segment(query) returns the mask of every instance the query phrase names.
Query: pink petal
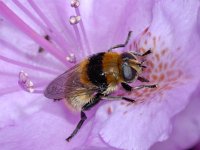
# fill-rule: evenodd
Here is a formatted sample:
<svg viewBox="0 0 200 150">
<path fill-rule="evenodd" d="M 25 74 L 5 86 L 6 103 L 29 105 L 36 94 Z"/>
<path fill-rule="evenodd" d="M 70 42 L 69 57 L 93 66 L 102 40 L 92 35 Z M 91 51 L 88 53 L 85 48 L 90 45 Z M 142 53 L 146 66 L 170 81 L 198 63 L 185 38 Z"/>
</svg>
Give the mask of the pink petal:
<svg viewBox="0 0 200 150">
<path fill-rule="evenodd" d="M 200 104 L 199 98 L 200 96 L 199 92 L 200 90 L 199 86 L 196 91 L 192 95 L 190 98 L 191 100 L 189 105 L 181 112 L 176 116 L 173 119 L 173 128 L 169 138 L 165 141 L 156 144 L 150 149 L 154 150 L 158 150 L 162 148 L 164 150 L 170 149 L 171 150 L 183 149 L 187 149 L 191 148 L 199 142 L 200 138 L 200 118 L 199 116 L 200 112 L 199 108 Z"/>
<path fill-rule="evenodd" d="M 133 32 L 133 37 L 139 33 L 145 28 L 148 26 L 151 19 L 151 15 L 152 1 L 148 0 L 148 1 L 135 0 L 123 1 L 118 0 L 114 2 L 112 2 L 108 0 L 105 0 L 101 1 L 92 1 L 92 5 L 90 9 L 88 14 L 85 19 L 88 23 L 86 27 L 87 32 L 89 37 L 88 37 L 92 48 L 96 51 L 105 51 L 111 47 L 112 46 L 120 43 L 124 43 L 126 37 L 128 33 L 128 31 L 132 30 Z"/>
<path fill-rule="evenodd" d="M 90 43 L 92 48 L 92 52 L 104 51 L 114 44 L 121 43 L 125 38 L 129 30 L 133 30 L 135 36 L 150 25 L 149 30 L 153 35 L 157 37 L 161 35 L 162 40 L 172 56 L 162 57 L 159 63 L 165 61 L 169 63 L 171 58 L 176 58 L 178 63 L 178 67 L 185 68 L 183 77 L 189 77 L 183 84 L 174 87 L 170 90 L 164 93 L 162 98 L 158 95 L 141 104 L 128 106 L 124 103 L 115 102 L 106 104 L 97 111 L 96 117 L 93 125 L 94 129 L 90 132 L 91 121 L 85 124 L 77 136 L 67 146 L 64 139 L 70 134 L 78 121 L 79 117 L 75 117 L 63 107 L 63 104 L 56 104 L 46 100 L 42 100 L 40 95 L 27 97 L 28 94 L 18 93 L 11 95 L 6 95 L 0 98 L 1 102 L 0 109 L 8 109 L 4 112 L 0 113 L 0 127 L 3 128 L 1 135 L 2 149 L 27 149 L 27 147 L 34 149 L 71 149 L 75 148 L 79 149 L 84 142 L 84 149 L 111 149 L 110 146 L 125 149 L 147 149 L 156 142 L 165 140 L 171 133 L 172 126 L 170 119 L 187 105 L 189 96 L 195 89 L 199 80 L 199 67 L 198 62 L 199 58 L 199 38 L 196 32 L 196 22 L 197 9 L 199 2 L 195 1 L 189 2 L 175 1 L 156 1 L 154 7 L 152 1 L 138 1 L 120 2 L 112 3 L 109 1 L 95 2 L 89 1 L 81 7 L 83 16 L 82 20 L 85 25 Z M 77 47 L 80 43 L 77 40 L 70 24 L 65 22 L 73 13 L 72 9 L 66 1 L 60 0 L 56 3 L 50 3 L 45 0 L 39 4 L 34 1 L 30 1 L 22 4 L 31 10 L 34 16 L 43 20 L 45 25 L 53 31 L 53 33 L 48 32 L 49 29 L 41 26 L 42 31 L 33 25 L 31 21 L 27 20 L 26 15 L 22 15 L 21 11 L 17 12 L 11 3 L 7 3 L 9 7 L 25 20 L 27 24 L 35 29 L 41 36 L 47 32 L 54 38 L 53 42 L 48 45 L 54 47 L 59 50 L 64 50 L 64 53 L 75 52 L 82 59 L 86 55 L 90 55 L 89 50 L 85 51 L 77 51 Z M 15 59 L 21 58 L 25 62 L 47 68 L 52 61 L 52 57 L 48 55 L 40 56 L 36 53 L 30 52 L 30 56 L 37 55 L 31 59 L 27 55 L 27 50 L 37 50 L 38 45 L 27 38 L 24 34 L 16 33 L 15 38 L 28 39 L 18 45 L 17 39 L 10 42 L 20 49 L 22 48 L 24 53 L 20 56 L 16 56 L 16 50 L 9 53 L 4 53 L 5 56 Z M 51 80 L 53 76 L 41 74 L 29 69 L 25 70 L 33 77 L 39 77 Z M 11 86 L 19 79 L 15 76 L 11 78 L 7 77 L 2 86 L 6 85 Z M 3 39 L 9 41 L 9 35 L 16 29 L 10 25 L 6 30 Z M 11 73 L 16 75 L 21 71 L 21 67 L 15 67 Z M 163 47 L 162 43 L 158 43 L 155 50 L 159 53 Z M 10 73 L 8 70 L 13 68 L 12 64 L 2 68 L 6 70 L 6 75 Z M 64 66 L 58 65 L 53 63 L 60 72 L 65 70 Z M 152 47 L 152 43 L 147 44 L 146 50 Z M 10 47 L 4 45 L 5 51 L 10 50 Z M 5 63 L 1 63 L 0 66 L 5 66 Z M 39 12 L 37 15 L 33 9 Z M 177 52 L 178 48 L 183 51 Z M 140 41 L 142 46 L 144 41 Z M 84 11 L 87 7 L 88 12 Z M 86 47 L 87 43 L 82 45 Z M 190 53 L 189 49 L 193 49 Z M 42 37 L 38 36 L 36 39 Z"/>
<path fill-rule="evenodd" d="M 36 113 L 31 117 L 25 118 L 3 129 L 0 133 L 0 139 L 1 143 L 0 148 L 6 150 L 16 150 L 20 149 L 22 150 L 26 150 L 27 148 L 31 150 L 40 149 L 46 149 L 53 150 L 57 149 L 61 150 L 72 149 L 78 147 L 83 144 L 84 140 L 87 135 L 87 133 L 82 130 L 78 136 L 74 138 L 74 140 L 69 143 L 68 144 L 65 140 L 66 138 L 70 133 L 73 130 L 74 126 L 61 117 L 51 113 L 47 112 L 38 112 L 40 113 Z M 90 125 L 91 124 L 87 124 L 83 129 L 87 130 L 87 129 Z"/>
<path fill-rule="evenodd" d="M 196 29 L 196 18 L 199 2 L 183 2 L 185 3 L 177 2 L 173 2 L 173 7 L 171 0 L 166 2 L 156 2 L 153 11 L 153 19 L 149 29 L 152 35 L 151 37 L 161 37 L 161 41 L 157 40 L 157 45 L 149 40 L 147 45 L 143 44 L 145 37 L 141 39 L 139 46 L 144 46 L 143 49 L 154 48 L 155 53 L 160 53 L 163 48 L 167 47 L 172 56 L 163 57 L 159 62 L 170 62 L 169 60 L 173 58 L 177 59 L 177 68 L 182 69 L 182 67 L 184 72 L 183 77 L 188 79 L 182 82 L 180 85 L 173 85 L 171 90 L 164 91 L 163 96 L 159 93 L 151 97 L 149 101 L 136 105 L 118 105 L 121 103 L 108 104 L 99 109 L 96 116 L 96 121 L 99 128 L 99 132 L 104 141 L 113 147 L 125 149 L 149 149 L 152 145 L 158 141 L 162 141 L 167 139 L 171 130 L 172 125 L 170 121 L 173 116 L 185 108 L 189 100 L 190 95 L 196 88 L 198 84 L 200 69 L 197 61 L 200 57 L 198 51 L 200 46 L 197 44 L 199 39 L 195 33 Z M 181 45 L 182 53 L 180 53 L 175 49 Z M 161 86 L 165 83 L 160 81 L 159 85 Z M 182 16 L 183 10 L 188 10 Z M 190 22 L 185 21 L 179 22 L 182 20 L 188 20 L 189 18 Z M 195 66 L 194 67 L 191 73 L 191 66 Z M 162 45 L 162 41 L 165 41 L 164 46 Z M 192 47 L 193 51 L 189 51 Z M 187 64 L 183 62 L 187 60 Z M 163 74 L 167 71 L 163 70 Z M 192 40 L 186 43 L 191 38 Z M 178 20 L 177 24 L 174 23 Z M 155 71 L 156 67 L 152 70 Z M 166 11 L 169 7 L 169 11 Z M 180 36 L 184 34 L 186 36 Z M 177 13 L 172 16 L 175 12 Z"/>
</svg>

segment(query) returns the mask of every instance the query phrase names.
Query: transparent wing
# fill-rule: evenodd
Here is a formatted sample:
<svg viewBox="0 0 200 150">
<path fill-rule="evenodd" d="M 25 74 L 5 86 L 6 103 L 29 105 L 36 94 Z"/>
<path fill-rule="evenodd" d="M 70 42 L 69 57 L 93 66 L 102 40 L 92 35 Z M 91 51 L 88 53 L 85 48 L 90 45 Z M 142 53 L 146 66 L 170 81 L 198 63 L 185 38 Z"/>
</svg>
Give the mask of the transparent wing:
<svg viewBox="0 0 200 150">
<path fill-rule="evenodd" d="M 50 99 L 61 99 L 66 97 L 66 89 L 70 86 L 68 81 L 73 81 L 76 85 L 76 82 L 79 83 L 78 66 L 80 65 L 76 65 L 65 72 L 52 81 L 46 88 L 44 92 L 45 97 L 49 98 Z"/>
</svg>

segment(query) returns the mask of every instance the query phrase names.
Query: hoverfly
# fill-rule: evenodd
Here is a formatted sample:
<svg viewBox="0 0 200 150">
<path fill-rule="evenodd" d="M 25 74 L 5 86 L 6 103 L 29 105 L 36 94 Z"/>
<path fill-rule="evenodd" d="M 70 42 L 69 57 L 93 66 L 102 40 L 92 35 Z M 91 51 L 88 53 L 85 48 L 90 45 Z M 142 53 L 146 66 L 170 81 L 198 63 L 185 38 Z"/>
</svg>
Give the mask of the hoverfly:
<svg viewBox="0 0 200 150">
<path fill-rule="evenodd" d="M 131 31 L 130 31 L 124 44 L 120 44 L 112 47 L 106 52 L 97 53 L 85 59 L 59 76 L 55 79 L 49 84 L 44 92 L 44 94 L 47 98 L 57 100 L 65 99 L 70 106 L 75 109 L 80 111 L 81 115 L 81 119 L 77 125 L 75 129 L 71 134 L 66 140 L 69 141 L 75 136 L 83 124 L 87 117 L 84 112 L 88 110 L 100 102 L 102 98 L 107 98 L 120 99 L 125 100 L 131 102 L 135 102 L 135 100 L 125 97 L 119 96 L 111 97 L 110 94 L 116 90 L 118 85 L 121 84 L 123 88 L 127 91 L 137 90 L 144 88 L 156 88 L 157 86 L 156 84 L 148 85 L 141 85 L 136 87 L 132 87 L 127 83 L 131 83 L 137 80 L 144 82 L 150 82 L 139 74 L 143 73 L 142 72 L 143 68 L 147 68 L 143 64 L 143 62 L 138 61 L 137 57 L 143 57 L 151 53 L 151 49 L 142 54 L 130 51 L 121 53 L 113 52 L 112 50 L 117 48 L 124 47 L 127 45 L 131 35 Z"/>
</svg>

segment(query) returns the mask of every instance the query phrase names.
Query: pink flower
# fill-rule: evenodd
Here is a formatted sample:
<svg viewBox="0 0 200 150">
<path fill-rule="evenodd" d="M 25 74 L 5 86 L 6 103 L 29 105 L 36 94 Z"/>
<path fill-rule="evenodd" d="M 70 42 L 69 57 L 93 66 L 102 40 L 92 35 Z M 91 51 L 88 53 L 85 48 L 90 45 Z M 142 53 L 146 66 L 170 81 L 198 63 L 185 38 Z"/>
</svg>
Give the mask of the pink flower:
<svg viewBox="0 0 200 150">
<path fill-rule="evenodd" d="M 139 0 L 129 1 L 81 1 L 80 7 L 71 6 L 69 1 L 59 0 L 55 2 L 44 0 L 39 3 L 29 0 L 27 1 L 0 1 L 0 46 L 1 86 L 0 95 L 0 148 L 5 150 L 16 149 L 60 149 L 112 149 L 134 149 L 139 150 L 150 149 L 185 149 L 194 146 L 200 138 L 199 130 L 200 124 L 200 117 L 198 116 L 199 96 L 200 67 L 199 63 L 200 35 L 199 7 L 200 3 L 198 0 L 190 1 L 173 0 L 143 1 Z M 134 105 L 123 101 L 103 102 L 98 106 L 87 112 L 88 119 L 77 135 L 68 143 L 65 140 L 72 132 L 80 118 L 79 113 L 75 114 L 66 108 L 63 101 L 55 103 L 43 96 L 43 90 L 53 79 L 83 59 L 92 54 L 105 51 L 115 44 L 123 43 L 129 30 L 133 31 L 130 44 L 124 49 L 115 51 L 123 51 L 134 50 L 142 52 L 152 48 L 153 54 L 146 59 L 147 68 L 143 75 L 153 83 L 158 83 L 159 87 L 155 89 L 144 89 L 128 93 L 120 89 L 115 94 L 128 96 L 138 101 Z M 49 41 L 45 40 L 46 35 L 50 37 Z M 142 84 L 135 82 L 132 86 Z"/>
</svg>

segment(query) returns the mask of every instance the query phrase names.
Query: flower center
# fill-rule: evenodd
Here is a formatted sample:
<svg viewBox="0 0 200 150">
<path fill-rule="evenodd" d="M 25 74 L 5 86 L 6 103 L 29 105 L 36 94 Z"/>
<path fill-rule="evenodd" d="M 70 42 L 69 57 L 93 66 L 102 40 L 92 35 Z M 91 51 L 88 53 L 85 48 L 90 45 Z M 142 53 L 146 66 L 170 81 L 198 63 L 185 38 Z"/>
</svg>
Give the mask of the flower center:
<svg viewBox="0 0 200 150">
<path fill-rule="evenodd" d="M 173 55 L 169 48 L 166 47 L 164 42 L 161 36 L 153 36 L 153 34 L 147 29 L 144 30 L 142 34 L 137 37 L 129 47 L 129 48 L 133 49 L 137 49 L 139 52 L 143 53 L 147 50 L 150 49 L 153 51 L 152 55 L 147 57 L 145 62 L 147 67 L 147 68 L 144 69 L 142 76 L 143 76 L 148 79 L 151 83 L 155 83 L 158 84 L 158 88 L 153 89 L 145 88 L 147 89 L 136 90 L 130 93 L 128 93 L 129 96 L 134 97 L 135 100 L 139 103 L 140 103 L 149 99 L 156 98 L 154 97 L 159 96 L 163 97 L 166 91 L 170 90 L 177 86 L 181 84 L 185 81 L 185 77 L 183 75 L 183 70 L 180 69 L 180 63 Z M 176 52 L 181 50 L 179 46 L 177 49 L 176 47 Z M 160 100 L 162 99 L 161 97 Z"/>
</svg>

